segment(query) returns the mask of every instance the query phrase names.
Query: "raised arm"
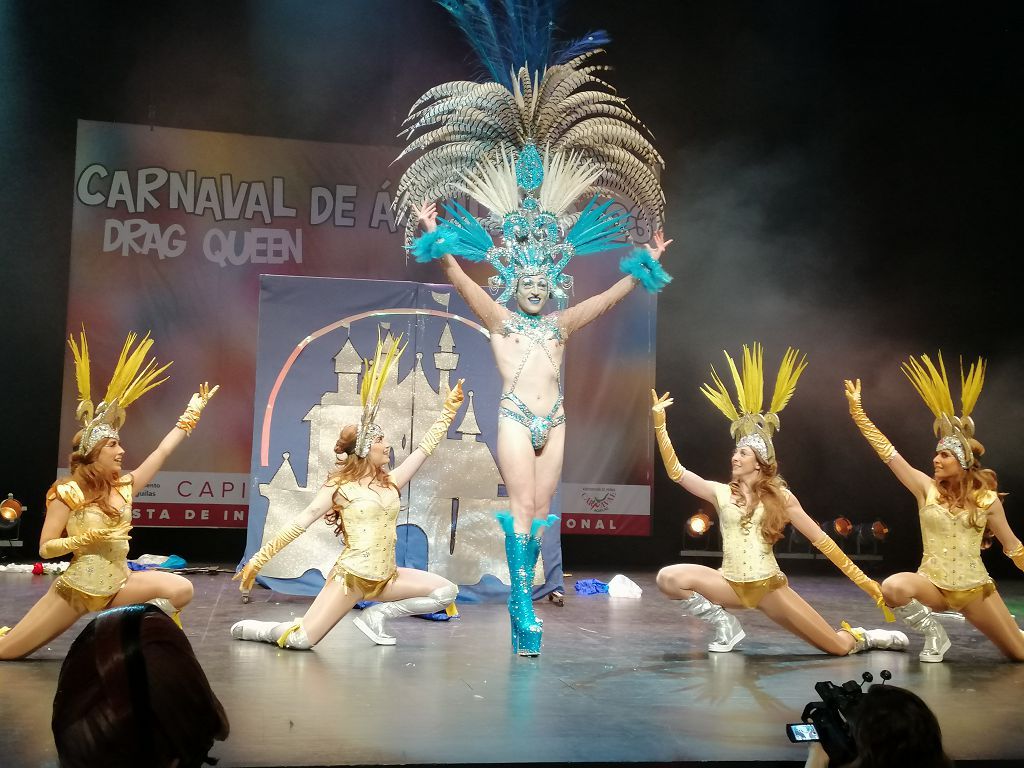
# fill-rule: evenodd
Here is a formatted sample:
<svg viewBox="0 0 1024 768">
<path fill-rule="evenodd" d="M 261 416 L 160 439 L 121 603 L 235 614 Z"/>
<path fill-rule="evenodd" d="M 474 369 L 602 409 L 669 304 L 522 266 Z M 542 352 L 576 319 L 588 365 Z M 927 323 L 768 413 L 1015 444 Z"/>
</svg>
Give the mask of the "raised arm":
<svg viewBox="0 0 1024 768">
<path fill-rule="evenodd" d="M 186 409 L 179 418 L 175 426 L 163 439 L 158 446 L 131 474 L 134 489 L 139 490 L 148 485 L 170 455 L 191 432 L 198 423 L 201 412 L 219 388 L 219 384 L 211 389 L 205 381 L 197 392 L 193 394 Z"/>
<path fill-rule="evenodd" d="M 327 514 L 333 507 L 333 498 L 337 489 L 336 485 L 324 485 L 318 491 L 308 506 L 294 518 L 290 524 L 280 531 L 254 554 L 240 571 L 232 579 L 241 582 L 239 588 L 243 594 L 248 595 L 260 570 L 281 550 L 304 533 L 313 522 Z"/>
<path fill-rule="evenodd" d="M 390 474 L 392 480 L 399 489 L 403 488 L 411 479 L 444 438 L 464 399 L 463 388 L 464 379 L 459 379 L 454 388 L 449 391 L 442 406 L 442 413 L 424 435 L 418 447 L 397 467 Z"/>
<path fill-rule="evenodd" d="M 850 414 L 854 422 L 880 458 L 907 489 L 913 493 L 919 504 L 923 503 L 932 479 L 924 473 L 914 468 L 897 452 L 892 444 L 868 418 L 863 408 L 861 398 L 861 383 L 858 378 L 856 381 L 844 380 L 845 392 L 849 405 Z"/>
<path fill-rule="evenodd" d="M 714 505 L 716 501 L 712 485 L 700 476 L 684 468 L 679 462 L 667 432 L 665 409 L 674 403 L 668 392 L 660 397 L 652 389 L 652 417 L 656 437 L 663 463 L 670 478 L 692 494 Z"/>
<path fill-rule="evenodd" d="M 846 576 L 857 586 L 870 596 L 882 611 L 888 621 L 894 621 L 894 617 L 885 605 L 884 598 L 879 584 L 870 578 L 842 551 L 831 537 L 824 533 L 818 525 L 803 509 L 795 495 L 789 494 L 786 504 L 786 512 L 790 523 Z"/>
<path fill-rule="evenodd" d="M 648 253 L 645 258 L 633 256 L 623 260 L 623 269 L 628 275 L 603 292 L 587 299 L 561 313 L 559 319 L 563 334 L 567 338 L 570 334 L 592 322 L 625 298 L 637 284 L 643 284 L 649 291 L 656 292 L 671 279 L 660 267 L 660 258 L 672 240 L 665 240 L 663 233 L 659 231 L 655 236 L 655 245 L 647 244 L 637 251 Z M 657 277 L 647 277 L 656 273 Z"/>
<path fill-rule="evenodd" d="M 455 258 L 450 254 L 445 254 L 440 261 L 446 277 L 485 327 L 492 332 L 498 332 L 509 313 L 507 309 L 497 304 L 487 292 L 465 273 Z M 436 205 L 431 202 L 426 202 L 419 206 L 412 206 L 412 212 L 417 218 L 426 232 L 433 232 L 437 227 L 436 221 L 437 217 Z"/>
</svg>

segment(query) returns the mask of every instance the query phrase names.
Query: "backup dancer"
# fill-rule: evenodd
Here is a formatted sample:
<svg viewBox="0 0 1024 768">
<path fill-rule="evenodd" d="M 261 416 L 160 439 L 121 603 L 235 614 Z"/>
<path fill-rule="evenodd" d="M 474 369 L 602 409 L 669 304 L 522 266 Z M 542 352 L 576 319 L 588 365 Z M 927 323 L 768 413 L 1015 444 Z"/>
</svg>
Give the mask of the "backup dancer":
<svg viewBox="0 0 1024 768">
<path fill-rule="evenodd" d="M 788 349 L 781 364 L 769 410 L 762 414 L 763 388 L 763 350 L 756 342 L 751 349 L 744 345 L 741 373 L 727 352 L 726 356 L 737 391 L 737 405 L 712 366 L 713 385 L 704 384 L 701 391 L 731 421 L 730 432 L 737 443 L 731 459 L 732 476 L 728 485 L 706 480 L 680 465 L 666 430 L 665 409 L 673 402 L 667 393 L 660 398 L 652 391 L 652 411 L 658 445 L 669 477 L 690 493 L 715 506 L 722 534 L 723 563 L 719 571 L 697 564 L 681 564 L 665 567 L 657 575 L 657 586 L 669 598 L 678 601 L 684 613 L 708 623 L 715 632 L 708 651 L 729 652 L 746 636 L 737 618 L 726 609 L 756 608 L 781 626 L 828 654 L 845 655 L 875 648 L 901 650 L 910 643 L 903 632 L 852 627 L 845 622 L 836 631 L 790 587 L 773 554 L 773 544 L 780 539 L 787 524 L 791 524 L 848 577 L 882 606 L 882 591 L 876 582 L 868 578 L 810 518 L 780 475 L 771 435 L 779 428 L 779 413 L 790 399 L 806 363 L 797 350 Z"/>
<path fill-rule="evenodd" d="M 71 476 L 59 480 L 49 489 L 39 552 L 42 559 L 73 555 L 68 568 L 13 629 L 0 626 L 0 660 L 23 658 L 58 636 L 85 614 L 109 607 L 146 602 L 153 603 L 180 622 L 177 615 L 192 599 L 193 587 L 187 579 L 176 574 L 147 571 L 130 572 L 127 563 L 132 517 L 133 492 L 148 485 L 168 457 L 197 425 L 201 412 L 219 387 L 200 386 L 174 427 L 136 470 L 126 473 L 121 469 L 125 451 L 118 432 L 125 422 L 125 409 L 141 396 L 168 379 L 158 379 L 170 364 L 159 367 L 152 358 L 143 364 L 153 342 L 148 334 L 136 344 L 136 334 L 128 335 L 102 402 L 93 405 L 90 388 L 90 356 L 84 330 L 77 345 L 73 337 L 68 342 L 74 358 L 79 396 L 77 414 L 83 425 L 73 438 L 73 449 L 69 461 Z"/>
<path fill-rule="evenodd" d="M 930 476 L 912 467 L 868 418 L 861 402 L 861 381 L 845 381 L 845 392 L 854 422 L 888 468 L 913 495 L 918 505 L 923 545 L 922 561 L 916 573 L 897 573 L 882 581 L 882 593 L 895 614 L 908 626 L 924 635 L 924 646 L 918 657 L 924 662 L 941 662 L 951 643 L 932 611 L 958 611 L 1012 660 L 1024 662 L 1024 637 L 1000 596 L 980 557 L 986 528 L 999 540 L 1006 555 L 1024 571 L 1024 547 L 1008 524 L 998 490 L 996 474 L 979 462 L 985 448 L 974 436 L 974 423 L 970 417 L 984 384 L 985 361 L 979 358 L 965 375 L 961 363 L 961 415 L 956 417 L 944 364 L 940 353 L 937 366 L 925 355 L 902 364 L 904 372 L 935 417 L 934 432 L 938 438 Z"/>
</svg>

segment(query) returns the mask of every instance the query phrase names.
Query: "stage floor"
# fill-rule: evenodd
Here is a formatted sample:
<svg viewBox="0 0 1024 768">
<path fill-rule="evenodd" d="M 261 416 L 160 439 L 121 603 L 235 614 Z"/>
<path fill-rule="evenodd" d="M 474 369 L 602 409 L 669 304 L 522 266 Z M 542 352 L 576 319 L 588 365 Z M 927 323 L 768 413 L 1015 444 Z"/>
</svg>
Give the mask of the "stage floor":
<svg viewBox="0 0 1024 768">
<path fill-rule="evenodd" d="M 803 763 L 806 750 L 787 741 L 783 725 L 797 720 L 817 681 L 841 682 L 889 669 L 894 683 L 917 692 L 938 715 L 948 753 L 959 762 L 999 760 L 1024 765 L 1024 713 L 1020 705 L 1024 666 L 1005 661 L 979 632 L 962 622 L 945 621 L 953 646 L 942 664 L 919 664 L 920 637 L 911 635 L 911 653 L 875 652 L 840 658 L 826 656 L 780 629 L 755 610 L 740 613 L 748 637 L 730 654 L 708 654 L 705 624 L 680 617 L 676 605 L 657 594 L 652 573 L 628 573 L 644 590 L 642 599 L 577 596 L 568 577 L 565 607 L 539 601 L 538 610 L 545 621 L 544 654 L 535 660 L 511 656 L 504 604 L 460 604 L 460 618 L 445 623 L 406 618 L 390 623 L 399 645 L 375 647 L 346 619 L 312 652 L 283 651 L 269 645 L 230 640 L 228 629 L 238 618 L 283 619 L 302 614 L 310 601 L 257 589 L 252 604 L 242 606 L 236 585 L 224 574 L 193 576 L 195 599 L 184 615 L 185 630 L 232 722 L 230 738 L 212 750 L 222 766 L 316 766 L 383 764 L 689 762 Z M 7 766 L 56 766 L 49 714 L 60 664 L 70 644 L 87 619 L 26 661 L 0 663 L 0 764 Z M 793 577 L 790 583 L 831 622 L 880 626 L 881 617 L 868 598 L 842 577 Z M 13 624 L 50 585 L 51 577 L 0 573 L 0 623 Z M 1016 580 L 999 585 L 1011 608 L 1024 602 L 1024 582 Z M 576 573 L 575 577 L 609 580 L 614 573 Z"/>
</svg>

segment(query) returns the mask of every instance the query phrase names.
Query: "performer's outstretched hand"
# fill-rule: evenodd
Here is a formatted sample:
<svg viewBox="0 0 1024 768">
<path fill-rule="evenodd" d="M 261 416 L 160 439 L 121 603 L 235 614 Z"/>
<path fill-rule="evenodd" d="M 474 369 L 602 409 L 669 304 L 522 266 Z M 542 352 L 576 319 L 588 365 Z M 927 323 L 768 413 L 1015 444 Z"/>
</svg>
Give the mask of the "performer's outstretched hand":
<svg viewBox="0 0 1024 768">
<path fill-rule="evenodd" d="M 232 581 L 240 581 L 239 589 L 244 595 L 248 595 L 254 585 L 258 570 L 250 561 L 239 571 L 233 576 Z"/>
<path fill-rule="evenodd" d="M 652 415 L 655 427 L 664 426 L 666 422 L 665 409 L 673 404 L 674 400 L 670 397 L 670 393 L 666 392 L 663 396 L 658 396 L 656 391 L 651 389 L 652 403 Z"/>
<path fill-rule="evenodd" d="M 423 227 L 426 231 L 433 231 L 436 227 L 437 210 L 434 202 L 424 200 L 419 206 L 414 204 L 411 208 L 412 212 L 421 223 Z"/>
<path fill-rule="evenodd" d="M 667 248 L 674 240 L 672 239 L 667 240 L 665 239 L 663 230 L 659 230 L 654 235 L 654 246 L 648 243 L 644 246 L 649 252 L 652 258 L 659 261 L 661 256 Z"/>
<path fill-rule="evenodd" d="M 861 382 L 859 378 L 855 382 L 848 380 L 844 380 L 845 394 L 850 405 L 851 409 L 861 405 Z"/>
<path fill-rule="evenodd" d="M 443 406 L 443 412 L 449 413 L 453 416 L 459 409 L 464 400 L 464 396 L 463 387 L 464 379 L 460 378 L 456 383 L 455 387 L 450 390 L 447 394 Z"/>
<path fill-rule="evenodd" d="M 209 388 L 208 382 L 203 382 L 200 386 L 198 391 L 192 395 L 188 404 L 184 412 L 179 418 L 176 426 L 190 435 L 200 419 L 201 412 L 219 389 L 219 385 Z"/>
</svg>

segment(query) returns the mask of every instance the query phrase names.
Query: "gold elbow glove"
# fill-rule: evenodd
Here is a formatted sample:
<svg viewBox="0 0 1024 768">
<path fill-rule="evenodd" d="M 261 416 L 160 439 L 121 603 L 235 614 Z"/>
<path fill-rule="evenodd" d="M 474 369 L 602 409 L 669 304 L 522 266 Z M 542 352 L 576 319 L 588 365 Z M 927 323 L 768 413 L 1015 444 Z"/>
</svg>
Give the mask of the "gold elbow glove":
<svg viewBox="0 0 1024 768">
<path fill-rule="evenodd" d="M 656 438 L 661 456 L 668 475 L 675 482 L 679 482 L 685 471 L 678 459 L 667 432 L 665 408 L 671 405 L 673 401 L 667 393 L 659 398 L 656 392 L 652 389 L 652 417 Z"/>
<path fill-rule="evenodd" d="M 449 428 L 464 399 L 462 386 L 464 379 L 459 379 L 454 387 L 448 394 L 442 407 L 442 414 L 427 431 L 418 446 L 426 455 L 430 456 L 447 434 Z"/>
<path fill-rule="evenodd" d="M 867 576 L 838 546 L 828 535 L 824 535 L 819 539 L 811 544 L 816 548 L 826 557 L 846 576 L 857 586 L 873 598 L 888 622 L 895 621 L 895 617 L 886 605 L 880 586 L 877 582 Z"/>
<path fill-rule="evenodd" d="M 294 523 L 281 531 L 270 541 L 262 546 L 250 559 L 243 568 L 232 579 L 241 581 L 240 590 L 246 593 L 250 591 L 260 570 L 279 552 L 286 546 L 304 533 L 306 529 L 298 523 Z"/>
<path fill-rule="evenodd" d="M 888 463 L 898 454 L 893 445 L 870 420 L 864 411 L 861 400 L 860 384 L 859 379 L 855 384 L 846 380 L 846 394 L 849 404 L 850 415 L 856 425 L 883 462 Z"/>
<path fill-rule="evenodd" d="M 39 550 L 40 556 L 45 559 L 58 557 L 71 553 L 100 541 L 112 541 L 116 540 L 129 541 L 131 537 L 127 534 L 131 526 L 126 525 L 118 527 L 105 529 L 92 529 L 75 536 L 52 539 L 41 544 Z"/>
<path fill-rule="evenodd" d="M 208 383 L 204 382 L 200 387 L 198 392 L 193 394 L 186 409 L 178 419 L 175 426 L 189 434 L 195 428 L 198 423 L 201 412 L 209 401 L 219 389 L 219 384 L 210 389 Z"/>
<path fill-rule="evenodd" d="M 1018 544 L 1017 547 L 1010 551 L 1004 551 L 1004 554 L 1011 559 L 1020 570 L 1024 571 L 1024 544 Z"/>
</svg>

